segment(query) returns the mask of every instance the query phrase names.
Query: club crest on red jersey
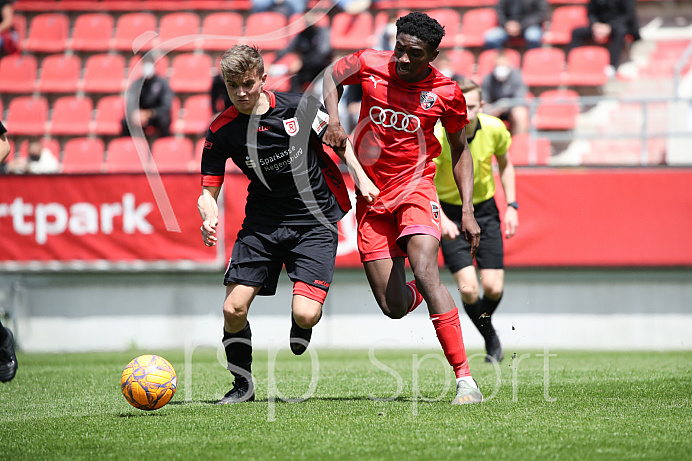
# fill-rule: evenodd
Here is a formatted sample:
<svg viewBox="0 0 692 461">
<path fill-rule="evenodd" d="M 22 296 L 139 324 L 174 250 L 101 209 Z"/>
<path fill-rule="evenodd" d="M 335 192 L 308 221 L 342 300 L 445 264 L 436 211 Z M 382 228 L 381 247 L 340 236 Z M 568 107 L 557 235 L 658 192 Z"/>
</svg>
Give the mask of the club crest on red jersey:
<svg viewBox="0 0 692 461">
<path fill-rule="evenodd" d="M 283 120 L 283 122 L 286 132 L 289 136 L 294 136 L 298 133 L 299 129 L 298 119 L 295 117 L 285 120 Z"/>
<path fill-rule="evenodd" d="M 421 107 L 425 110 L 430 109 L 435 103 L 437 99 L 437 95 L 435 93 L 426 91 L 422 91 L 420 95 L 420 101 Z"/>
</svg>

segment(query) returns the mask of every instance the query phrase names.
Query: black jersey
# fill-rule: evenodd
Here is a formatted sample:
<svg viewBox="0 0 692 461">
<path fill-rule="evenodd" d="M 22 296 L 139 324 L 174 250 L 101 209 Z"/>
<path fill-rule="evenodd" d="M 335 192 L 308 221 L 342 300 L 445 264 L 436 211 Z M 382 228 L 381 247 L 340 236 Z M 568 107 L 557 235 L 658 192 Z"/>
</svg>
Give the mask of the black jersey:
<svg viewBox="0 0 692 461">
<path fill-rule="evenodd" d="M 0 135 L 7 133 L 7 131 L 5 127 L 4 126 L 0 120 Z"/>
<path fill-rule="evenodd" d="M 316 98 L 299 94 L 266 92 L 270 100 L 269 110 L 263 115 L 246 115 L 231 107 L 218 116 L 211 125 L 207 134 L 201 161 L 202 186 L 221 186 L 227 159 L 231 159 L 250 180 L 245 211 L 245 223 L 272 225 L 294 224 L 309 225 L 327 222 L 334 223 L 343 217 L 349 206 L 341 175 L 324 151 L 321 138 L 327 128 L 328 116 L 324 108 Z"/>
</svg>

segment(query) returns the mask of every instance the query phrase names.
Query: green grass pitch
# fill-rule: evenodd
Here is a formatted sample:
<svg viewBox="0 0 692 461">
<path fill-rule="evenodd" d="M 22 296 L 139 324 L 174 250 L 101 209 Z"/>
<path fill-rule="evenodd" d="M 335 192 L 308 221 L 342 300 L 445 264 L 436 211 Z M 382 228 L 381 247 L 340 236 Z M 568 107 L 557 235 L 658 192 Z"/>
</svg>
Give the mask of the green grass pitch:
<svg viewBox="0 0 692 461">
<path fill-rule="evenodd" d="M 0 385 L 0 460 L 132 459 L 247 460 L 395 460 L 484 459 L 528 460 L 541 459 L 598 460 L 656 459 L 665 460 L 692 459 L 692 352 L 551 352 L 547 358 L 541 350 L 510 353 L 497 370 L 476 354 L 471 359 L 472 371 L 488 400 L 478 405 L 450 406 L 453 393 L 451 372 L 439 351 L 348 351 L 316 350 L 297 358 L 283 351 L 255 351 L 253 370 L 257 384 L 257 402 L 222 406 L 211 404 L 231 387 L 230 376 L 218 361 L 216 351 L 199 349 L 190 356 L 182 351 L 137 351 L 120 353 L 56 354 L 19 354 L 19 371 L 13 382 Z M 129 360 L 143 353 L 158 353 L 171 361 L 178 374 L 178 391 L 170 403 L 158 411 L 146 412 L 130 407 L 120 392 L 120 374 Z M 308 396 L 303 402 L 285 401 Z"/>
</svg>

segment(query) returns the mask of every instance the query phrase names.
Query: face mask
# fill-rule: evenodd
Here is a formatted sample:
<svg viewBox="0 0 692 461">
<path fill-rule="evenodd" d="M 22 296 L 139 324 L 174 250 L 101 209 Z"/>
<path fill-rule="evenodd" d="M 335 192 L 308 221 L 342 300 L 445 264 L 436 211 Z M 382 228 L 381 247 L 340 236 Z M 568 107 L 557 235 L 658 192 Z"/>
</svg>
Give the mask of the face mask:
<svg viewBox="0 0 692 461">
<path fill-rule="evenodd" d="M 493 73 L 495 78 L 499 81 L 505 81 L 508 77 L 511 72 L 511 68 L 508 66 L 498 66 L 494 68 Z"/>
<path fill-rule="evenodd" d="M 148 78 L 152 77 L 155 73 L 155 67 L 153 63 L 149 62 L 146 62 L 142 64 L 142 74 L 144 78 Z"/>
</svg>

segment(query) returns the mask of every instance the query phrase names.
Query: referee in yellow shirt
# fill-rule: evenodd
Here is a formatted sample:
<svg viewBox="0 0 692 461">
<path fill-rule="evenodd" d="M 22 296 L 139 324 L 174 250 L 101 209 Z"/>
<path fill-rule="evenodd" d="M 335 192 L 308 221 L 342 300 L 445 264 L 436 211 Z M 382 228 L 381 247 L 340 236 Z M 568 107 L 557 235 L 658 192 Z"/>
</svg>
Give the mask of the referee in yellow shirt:
<svg viewBox="0 0 692 461">
<path fill-rule="evenodd" d="M 459 79 L 458 83 L 466 98 L 469 123 L 466 128 L 468 141 L 474 164 L 474 187 L 473 200 L 475 217 L 482 230 L 482 236 L 476 259 L 483 288 L 483 298 L 480 297 L 478 278 L 470 254 L 471 247 L 460 234 L 462 203 L 453 177 L 450 150 L 444 128 L 438 124 L 436 134 L 442 146 L 442 153 L 435 161 L 437 165 L 435 182 L 442 210 L 441 223 L 442 240 L 441 245 L 446 266 L 450 269 L 460 290 L 465 310 L 485 340 L 487 362 L 502 360 L 504 356 L 498 335 L 492 325 L 491 318 L 503 295 L 504 272 L 502 230 L 499 214 L 494 197 L 496 187 L 493 175 L 492 156 L 496 158 L 500 174 L 500 178 L 508 205 L 505 215 L 505 237 L 510 238 L 515 234 L 518 224 L 518 205 L 516 199 L 514 168 L 507 153 L 512 137 L 501 119 L 481 113 L 483 102 L 481 88 L 470 79 Z"/>
</svg>

